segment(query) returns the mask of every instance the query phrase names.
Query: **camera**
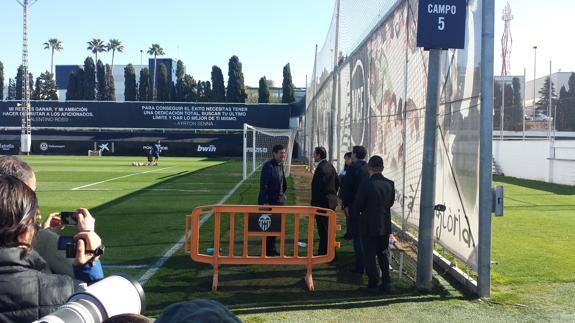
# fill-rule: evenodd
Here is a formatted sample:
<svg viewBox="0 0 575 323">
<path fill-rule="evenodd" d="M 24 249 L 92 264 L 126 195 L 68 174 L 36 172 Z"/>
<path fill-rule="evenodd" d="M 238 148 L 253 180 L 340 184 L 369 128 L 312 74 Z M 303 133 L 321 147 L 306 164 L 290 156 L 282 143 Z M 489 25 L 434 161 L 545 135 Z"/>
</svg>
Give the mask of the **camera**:
<svg viewBox="0 0 575 323">
<path fill-rule="evenodd" d="M 101 322 L 115 315 L 131 313 L 134 314 L 139 314 L 144 310 L 145 304 L 145 295 L 142 286 L 135 280 L 129 276 L 124 274 L 115 274 L 89 286 L 83 291 L 78 292 L 72 295 L 65 304 L 60 307 L 57 311 L 41 318 L 33 323 L 96 323 Z"/>
<path fill-rule="evenodd" d="M 72 236 L 60 236 L 58 240 L 58 250 L 65 250 L 66 252 L 66 258 L 75 258 L 76 254 L 76 242 Z"/>
<path fill-rule="evenodd" d="M 60 214 L 60 216 L 62 224 L 67 225 L 77 225 L 77 212 L 75 211 L 61 211 Z"/>
<path fill-rule="evenodd" d="M 75 258 L 76 256 L 77 245 L 74 237 L 70 236 L 60 236 L 58 240 L 58 250 L 65 250 L 66 258 Z M 100 245 L 92 252 L 95 257 L 100 256 L 104 254 L 105 249 L 104 245 Z"/>
</svg>

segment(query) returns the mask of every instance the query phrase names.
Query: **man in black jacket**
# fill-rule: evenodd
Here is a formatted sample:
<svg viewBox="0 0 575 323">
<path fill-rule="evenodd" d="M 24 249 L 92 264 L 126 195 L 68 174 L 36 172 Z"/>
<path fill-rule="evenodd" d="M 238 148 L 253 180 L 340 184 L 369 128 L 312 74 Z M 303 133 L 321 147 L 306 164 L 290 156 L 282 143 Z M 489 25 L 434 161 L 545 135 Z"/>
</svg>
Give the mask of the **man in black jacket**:
<svg viewBox="0 0 575 323">
<path fill-rule="evenodd" d="M 344 179 L 342 198 L 343 204 L 347 206 L 350 217 L 350 221 L 351 233 L 353 241 L 353 245 L 355 256 L 355 265 L 351 272 L 353 273 L 362 275 L 364 271 L 363 253 L 362 249 L 361 238 L 359 234 L 359 216 L 355 211 L 354 205 L 359 185 L 365 180 L 369 178 L 367 164 L 364 160 L 367 154 L 366 149 L 362 146 L 354 146 L 352 150 L 352 164 L 349 168 L 349 170 Z"/>
<path fill-rule="evenodd" d="M 332 164 L 326 161 L 326 151 L 324 147 L 316 147 L 314 150 L 314 160 L 316 164 L 316 168 L 313 177 L 311 187 L 311 206 L 320 207 L 335 210 L 337 206 L 337 191 L 339 183 L 338 176 L 336 171 Z M 329 222 L 327 217 L 323 216 L 316 216 L 316 220 L 319 238 L 318 255 L 327 255 L 328 226 Z"/>
<path fill-rule="evenodd" d="M 260 179 L 260 189 L 258 199 L 258 205 L 284 205 L 286 200 L 285 193 L 287 189 L 287 184 L 284 171 L 284 166 L 283 164 L 286 158 L 286 148 L 280 144 L 274 146 L 272 150 L 273 158 L 265 163 L 262 167 Z M 275 247 L 275 237 L 268 237 L 266 240 L 266 256 L 278 256 L 279 254 Z"/>
<path fill-rule="evenodd" d="M 382 157 L 374 156 L 370 158 L 368 165 L 370 175 L 369 180 L 363 182 L 360 186 L 355 202 L 355 208 L 360 217 L 359 226 L 359 232 L 363 246 L 365 266 L 368 277 L 368 284 L 366 291 L 372 292 L 377 290 L 379 279 L 375 261 L 376 255 L 381 271 L 381 277 L 382 283 L 379 289 L 386 290 L 389 286 L 389 263 L 388 258 L 385 252 L 389 244 L 389 236 L 391 233 L 391 213 L 390 208 L 394 204 L 395 196 L 394 182 L 381 175 L 384 168 Z"/>
</svg>

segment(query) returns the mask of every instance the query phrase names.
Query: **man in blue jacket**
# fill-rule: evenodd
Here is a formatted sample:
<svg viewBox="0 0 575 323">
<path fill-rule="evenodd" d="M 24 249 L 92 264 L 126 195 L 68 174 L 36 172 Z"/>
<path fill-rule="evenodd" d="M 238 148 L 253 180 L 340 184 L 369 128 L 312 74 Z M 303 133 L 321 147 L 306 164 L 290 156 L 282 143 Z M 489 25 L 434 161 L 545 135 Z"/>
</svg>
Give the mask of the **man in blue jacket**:
<svg viewBox="0 0 575 323">
<path fill-rule="evenodd" d="M 284 162 L 286 159 L 286 149 L 282 144 L 274 145 L 272 150 L 273 158 L 265 163 L 262 167 L 260 179 L 260 189 L 258 199 L 258 205 L 284 205 L 286 200 L 285 193 L 287 189 L 287 184 L 284 171 Z M 266 241 L 266 256 L 278 256 L 279 254 L 276 249 L 275 244 L 275 237 L 268 237 Z"/>
</svg>

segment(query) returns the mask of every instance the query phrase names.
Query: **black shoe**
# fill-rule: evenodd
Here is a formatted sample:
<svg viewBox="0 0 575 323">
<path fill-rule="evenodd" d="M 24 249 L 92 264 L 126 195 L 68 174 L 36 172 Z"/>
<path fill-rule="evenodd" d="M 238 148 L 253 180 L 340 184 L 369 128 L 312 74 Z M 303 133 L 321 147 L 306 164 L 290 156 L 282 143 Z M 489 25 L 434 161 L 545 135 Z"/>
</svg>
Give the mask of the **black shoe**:
<svg viewBox="0 0 575 323">
<path fill-rule="evenodd" d="M 269 250 L 271 251 L 266 251 L 266 256 L 269 257 L 276 257 L 281 255 L 275 250 Z"/>
<path fill-rule="evenodd" d="M 379 290 L 382 292 L 388 292 L 391 288 L 391 283 L 389 282 L 385 282 L 387 283 L 383 283 L 379 286 Z"/>
<path fill-rule="evenodd" d="M 365 293 L 374 294 L 379 294 L 380 292 L 380 291 L 377 286 L 377 285 L 373 286 L 363 286 L 358 289 L 360 291 Z"/>
</svg>

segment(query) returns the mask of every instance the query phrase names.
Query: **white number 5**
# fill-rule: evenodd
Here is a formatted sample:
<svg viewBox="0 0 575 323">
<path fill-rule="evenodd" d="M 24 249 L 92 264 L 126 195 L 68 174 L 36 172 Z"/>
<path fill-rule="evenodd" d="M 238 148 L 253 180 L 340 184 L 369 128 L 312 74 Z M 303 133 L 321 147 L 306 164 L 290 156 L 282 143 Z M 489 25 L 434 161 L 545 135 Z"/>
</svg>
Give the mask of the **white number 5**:
<svg viewBox="0 0 575 323">
<path fill-rule="evenodd" d="M 443 31 L 445 26 L 444 17 L 438 17 L 438 30 L 439 30 Z"/>
</svg>

